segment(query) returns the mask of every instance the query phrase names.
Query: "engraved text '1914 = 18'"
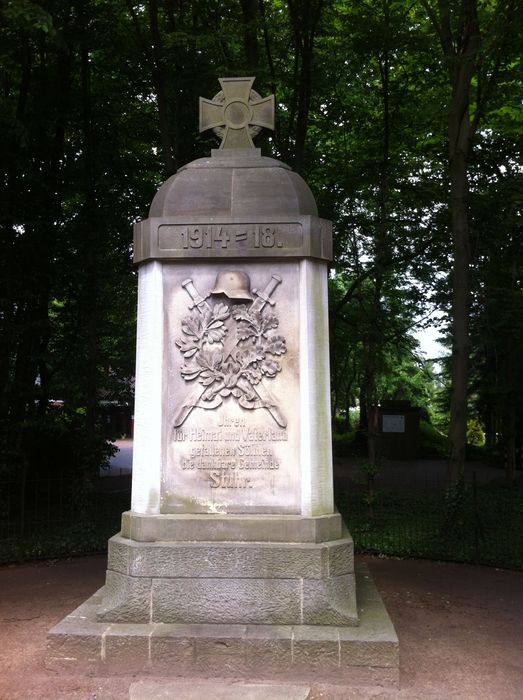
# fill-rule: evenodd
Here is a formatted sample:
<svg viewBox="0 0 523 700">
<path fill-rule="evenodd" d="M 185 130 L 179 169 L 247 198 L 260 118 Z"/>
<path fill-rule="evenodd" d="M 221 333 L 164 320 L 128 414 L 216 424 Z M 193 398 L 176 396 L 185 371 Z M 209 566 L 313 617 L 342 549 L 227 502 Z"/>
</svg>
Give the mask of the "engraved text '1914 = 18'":
<svg viewBox="0 0 523 700">
<path fill-rule="evenodd" d="M 160 249 L 181 250 L 227 250 L 232 252 L 236 249 L 263 250 L 295 249 L 300 247 L 302 243 L 302 231 L 300 223 L 262 224 L 200 224 L 186 225 L 170 224 L 161 225 L 158 230 L 159 244 Z"/>
</svg>

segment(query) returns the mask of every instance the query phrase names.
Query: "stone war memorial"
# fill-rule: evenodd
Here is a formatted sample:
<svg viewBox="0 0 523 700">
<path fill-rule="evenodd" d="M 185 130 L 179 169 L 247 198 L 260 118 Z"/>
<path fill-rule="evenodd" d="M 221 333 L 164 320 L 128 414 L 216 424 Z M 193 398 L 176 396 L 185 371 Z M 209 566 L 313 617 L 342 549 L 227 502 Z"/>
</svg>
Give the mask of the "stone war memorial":
<svg viewBox="0 0 523 700">
<path fill-rule="evenodd" d="M 262 155 L 252 142 L 263 130 L 274 128 L 274 96 L 263 98 L 252 89 L 254 78 L 224 78 L 213 100 L 200 99 L 200 131 L 212 129 L 222 142 L 209 156 L 187 164 L 165 182 L 154 197 L 149 218 L 134 225 L 134 256 L 139 271 L 135 424 L 131 510 L 122 514 L 121 531 L 109 540 L 106 585 L 49 632 L 47 666 L 82 673 L 128 673 L 164 676 L 310 680 L 373 684 L 398 683 L 398 640 L 384 606 L 365 567 L 355 570 L 352 540 L 333 502 L 328 331 L 327 268 L 332 246 L 330 222 L 319 217 L 313 195 L 304 180 L 283 163 Z"/>
</svg>

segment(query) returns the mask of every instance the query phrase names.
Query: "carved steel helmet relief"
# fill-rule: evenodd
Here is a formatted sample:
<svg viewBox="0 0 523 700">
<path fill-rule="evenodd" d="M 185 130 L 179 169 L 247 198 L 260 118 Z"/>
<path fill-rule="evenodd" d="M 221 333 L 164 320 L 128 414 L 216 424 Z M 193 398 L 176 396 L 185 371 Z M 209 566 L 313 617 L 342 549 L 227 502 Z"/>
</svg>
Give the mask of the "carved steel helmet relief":
<svg viewBox="0 0 523 700">
<path fill-rule="evenodd" d="M 200 295 L 191 279 L 185 280 L 182 285 L 192 301 L 189 314 L 182 319 L 181 329 L 183 335 L 175 341 L 184 359 L 180 372 L 184 380 L 189 383 L 194 382 L 193 388 L 174 419 L 174 427 L 180 427 L 195 408 L 214 409 L 221 405 L 226 397 L 232 397 L 242 408 L 252 410 L 265 408 L 280 427 L 285 428 L 287 423 L 276 402 L 264 382 L 275 378 L 282 368 L 278 358 L 287 351 L 285 338 L 276 332 L 280 321 L 273 311 L 263 313 L 267 305 L 273 307 L 275 303 L 271 297 L 282 279 L 274 273 L 263 290 L 251 289 L 249 276 L 244 271 L 223 271 L 218 273 L 215 284 L 211 292 L 204 297 Z M 249 304 L 239 303 L 251 300 Z"/>
</svg>

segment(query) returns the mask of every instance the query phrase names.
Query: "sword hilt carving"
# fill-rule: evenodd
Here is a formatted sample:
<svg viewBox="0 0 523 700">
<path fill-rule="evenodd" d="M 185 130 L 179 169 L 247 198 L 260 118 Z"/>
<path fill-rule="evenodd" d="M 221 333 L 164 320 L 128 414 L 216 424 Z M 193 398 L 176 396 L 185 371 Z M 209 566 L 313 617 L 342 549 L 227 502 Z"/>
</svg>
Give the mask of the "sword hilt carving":
<svg viewBox="0 0 523 700">
<path fill-rule="evenodd" d="M 198 292 L 191 278 L 188 278 L 181 283 L 181 286 L 186 290 L 194 304 L 189 308 L 191 309 L 197 307 L 199 310 L 202 305 L 208 306 L 207 297 L 202 297 Z"/>
<path fill-rule="evenodd" d="M 259 309 L 261 310 L 267 303 L 274 307 L 275 302 L 270 298 L 274 292 L 276 288 L 282 281 L 281 277 L 275 274 L 273 274 L 264 289 L 260 291 L 254 288 L 252 291 L 258 298 L 252 303 L 252 308 Z"/>
</svg>

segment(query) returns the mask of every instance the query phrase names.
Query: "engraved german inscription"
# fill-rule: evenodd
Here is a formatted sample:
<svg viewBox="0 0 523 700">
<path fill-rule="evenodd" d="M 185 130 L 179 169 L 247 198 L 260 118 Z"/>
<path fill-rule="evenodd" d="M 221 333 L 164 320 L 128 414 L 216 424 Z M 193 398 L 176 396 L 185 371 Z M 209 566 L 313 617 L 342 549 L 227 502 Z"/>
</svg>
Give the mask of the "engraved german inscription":
<svg viewBox="0 0 523 700">
<path fill-rule="evenodd" d="M 288 441 L 287 429 L 276 429 L 260 426 L 247 427 L 245 418 L 230 418 L 224 417 L 215 428 L 181 428 L 173 430 L 173 440 L 183 447 L 183 455 L 180 461 L 181 471 L 190 472 L 207 482 L 211 488 L 255 488 L 266 487 L 263 478 L 254 479 L 252 475 L 259 471 L 261 475 L 281 469 L 281 460 L 275 452 L 275 444 Z"/>
<path fill-rule="evenodd" d="M 163 224 L 159 226 L 158 233 L 159 248 L 163 250 L 197 251 L 218 251 L 231 252 L 245 250 L 259 251 L 270 250 L 298 249 L 302 244 L 302 228 L 300 223 L 282 223 L 254 224 L 246 223 L 244 224 L 196 224 L 192 225 L 170 224 Z"/>
</svg>

